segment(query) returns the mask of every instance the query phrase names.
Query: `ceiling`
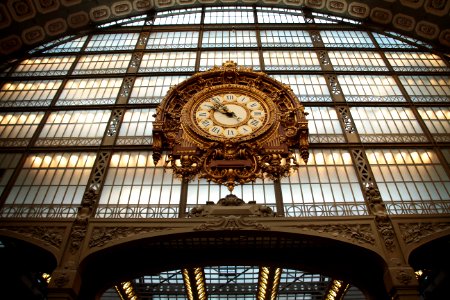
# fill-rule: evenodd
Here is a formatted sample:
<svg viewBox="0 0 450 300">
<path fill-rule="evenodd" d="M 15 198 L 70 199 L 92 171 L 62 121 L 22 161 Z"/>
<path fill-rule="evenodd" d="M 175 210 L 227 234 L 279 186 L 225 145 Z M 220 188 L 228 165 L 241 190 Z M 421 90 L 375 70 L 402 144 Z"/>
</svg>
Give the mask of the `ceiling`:
<svg viewBox="0 0 450 300">
<path fill-rule="evenodd" d="M 153 11 L 159 11 L 182 8 L 197 7 L 203 5 L 213 6 L 226 5 L 255 5 L 291 8 L 300 8 L 307 7 L 313 11 L 360 20 L 366 25 L 380 29 L 394 31 L 430 43 L 446 53 L 450 48 L 450 1 L 446 0 L 361 0 L 357 1 L 349 0 L 5 0 L 0 5 L 0 54 L 3 61 L 21 56 L 34 47 L 69 34 L 77 34 L 95 27 L 100 24 Z"/>
</svg>

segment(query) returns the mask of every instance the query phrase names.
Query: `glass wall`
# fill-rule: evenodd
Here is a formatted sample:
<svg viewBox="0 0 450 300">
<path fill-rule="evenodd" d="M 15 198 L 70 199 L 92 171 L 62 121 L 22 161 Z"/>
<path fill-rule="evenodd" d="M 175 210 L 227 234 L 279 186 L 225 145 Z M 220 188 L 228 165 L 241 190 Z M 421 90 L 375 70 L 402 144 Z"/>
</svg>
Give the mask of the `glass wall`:
<svg viewBox="0 0 450 300">
<path fill-rule="evenodd" d="M 393 214 L 428 213 L 448 213 L 450 209 L 448 153 L 450 137 L 450 69 L 445 57 L 426 48 L 390 34 L 373 33 L 346 19 L 295 10 L 239 6 L 219 8 L 197 8 L 160 12 L 152 17 L 143 15 L 130 23 L 114 22 L 93 33 L 48 47 L 36 48 L 30 58 L 19 61 L 2 71 L 3 80 L 0 85 L 0 169 L 3 205 L 1 212 L 2 217 L 73 217 L 91 183 L 88 178 L 91 173 L 102 174 L 95 183 L 100 193 L 96 217 L 175 218 L 179 214 L 181 181 L 164 168 L 165 157 L 155 165 L 152 158 L 152 122 L 158 105 L 170 89 L 197 72 L 204 71 L 229 60 L 267 74 L 289 86 L 303 104 L 309 121 L 310 161 L 281 181 L 284 211 L 286 217 L 349 216 L 369 214 L 363 177 L 358 166 L 365 164 L 374 175 L 373 185 L 378 188 L 389 212 Z M 275 187 L 271 180 L 261 179 L 235 189 L 234 193 L 246 201 L 254 200 L 276 210 Z M 228 193 L 226 188 L 196 178 L 189 183 L 187 209 L 211 201 L 216 202 Z M 98 165 L 93 164 L 103 156 L 108 157 Z"/>
</svg>

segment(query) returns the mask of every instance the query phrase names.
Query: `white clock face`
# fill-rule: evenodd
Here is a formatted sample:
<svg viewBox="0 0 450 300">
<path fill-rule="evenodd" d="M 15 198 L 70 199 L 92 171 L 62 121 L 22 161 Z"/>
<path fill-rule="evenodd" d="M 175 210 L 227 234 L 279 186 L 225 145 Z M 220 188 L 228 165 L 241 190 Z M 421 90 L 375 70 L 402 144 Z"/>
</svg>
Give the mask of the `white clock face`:
<svg viewBox="0 0 450 300">
<path fill-rule="evenodd" d="M 265 124 L 268 118 L 265 108 L 260 101 L 246 95 L 233 93 L 215 95 L 204 100 L 197 105 L 195 109 L 195 117 L 196 123 L 201 130 L 215 137 L 227 138 L 227 139 L 244 137 L 256 132 Z"/>
</svg>

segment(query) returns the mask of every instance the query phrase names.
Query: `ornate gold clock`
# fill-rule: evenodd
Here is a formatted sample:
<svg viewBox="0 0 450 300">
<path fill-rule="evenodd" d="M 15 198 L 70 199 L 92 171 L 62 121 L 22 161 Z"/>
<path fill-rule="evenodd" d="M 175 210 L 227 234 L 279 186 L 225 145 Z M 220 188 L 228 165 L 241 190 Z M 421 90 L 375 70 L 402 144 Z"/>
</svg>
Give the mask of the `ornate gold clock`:
<svg viewBox="0 0 450 300">
<path fill-rule="evenodd" d="M 168 166 L 172 168 L 175 174 L 185 179 L 191 179 L 197 175 L 211 181 L 226 185 L 231 192 L 236 184 L 242 184 L 264 176 L 277 179 L 288 174 L 291 169 L 298 165 L 294 156 L 294 149 L 298 148 L 305 163 L 308 158 L 308 128 L 303 107 L 289 87 L 260 72 L 255 72 L 249 68 L 239 67 L 233 62 L 226 62 L 220 67 L 215 67 L 208 71 L 196 74 L 170 90 L 158 108 L 153 127 L 153 156 L 156 163 L 165 149 L 169 152 Z"/>
</svg>

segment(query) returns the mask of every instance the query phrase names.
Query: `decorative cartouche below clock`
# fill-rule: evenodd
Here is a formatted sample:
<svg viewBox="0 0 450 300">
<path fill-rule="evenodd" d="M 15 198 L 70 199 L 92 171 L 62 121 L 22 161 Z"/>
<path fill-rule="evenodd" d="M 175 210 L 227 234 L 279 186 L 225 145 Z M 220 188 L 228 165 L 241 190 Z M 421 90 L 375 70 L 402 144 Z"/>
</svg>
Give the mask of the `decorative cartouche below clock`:
<svg viewBox="0 0 450 300">
<path fill-rule="evenodd" d="M 175 174 L 185 179 L 191 179 L 197 175 L 208 180 L 225 185 L 232 191 L 235 185 L 253 181 L 264 176 L 275 179 L 288 175 L 290 170 L 297 166 L 293 151 L 298 148 L 304 161 L 308 160 L 308 128 L 304 108 L 288 86 L 281 83 L 260 72 L 256 72 L 249 68 L 239 67 L 233 62 L 226 62 L 220 67 L 215 67 L 208 71 L 196 74 L 176 86 L 171 88 L 159 107 L 153 125 L 153 155 L 155 162 L 159 160 L 163 150 L 168 150 L 168 166 L 172 168 Z"/>
</svg>

